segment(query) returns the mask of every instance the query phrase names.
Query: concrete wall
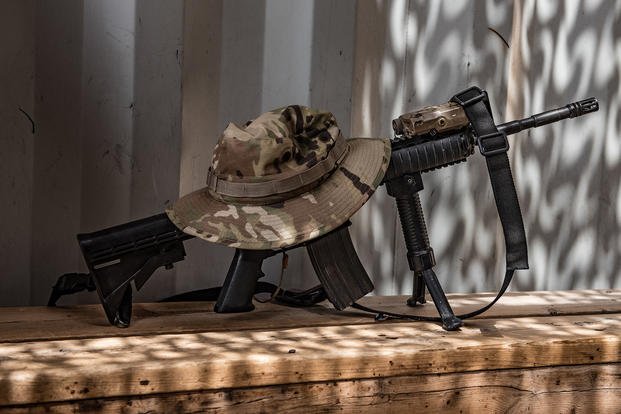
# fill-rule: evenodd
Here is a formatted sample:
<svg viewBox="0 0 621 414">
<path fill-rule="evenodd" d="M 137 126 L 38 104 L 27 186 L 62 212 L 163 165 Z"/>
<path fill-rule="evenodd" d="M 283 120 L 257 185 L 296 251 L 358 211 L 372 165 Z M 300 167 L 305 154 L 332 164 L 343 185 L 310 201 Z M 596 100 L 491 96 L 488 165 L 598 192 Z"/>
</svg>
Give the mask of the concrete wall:
<svg viewBox="0 0 621 414">
<path fill-rule="evenodd" d="M 514 289 L 560 289 L 619 286 L 621 208 L 620 151 L 621 1 L 563 2 L 372 1 L 198 0 L 60 0 L 55 2 L 10 0 L 0 3 L 0 121 L 0 174 L 0 305 L 43 304 L 58 274 L 84 268 L 74 235 L 157 213 L 179 196 L 202 187 L 218 134 L 230 121 L 242 122 L 276 106 L 296 103 L 331 109 L 347 136 L 391 136 L 390 121 L 398 115 L 424 105 L 444 102 L 459 90 L 476 83 L 489 91 L 497 121 L 518 117 L 593 95 L 601 99 L 600 113 L 511 137 L 511 155 L 527 229 L 532 270 L 518 273 Z M 465 164 L 425 175 L 423 199 L 440 278 L 449 291 L 493 290 L 497 285 L 505 253 L 484 162 L 477 153 Z M 412 286 L 394 204 L 382 188 L 353 219 L 352 235 L 363 262 L 381 294 L 408 293 Z M 139 295 L 139 300 L 152 300 L 178 292 L 221 284 L 233 250 L 196 240 L 187 241 L 188 258 L 171 271 L 158 271 Z M 293 251 L 284 286 L 305 287 L 317 283 L 305 253 Z M 279 258 L 272 259 L 265 268 L 271 280 L 277 279 Z M 65 299 L 65 303 L 96 301 L 91 293 Z"/>
</svg>

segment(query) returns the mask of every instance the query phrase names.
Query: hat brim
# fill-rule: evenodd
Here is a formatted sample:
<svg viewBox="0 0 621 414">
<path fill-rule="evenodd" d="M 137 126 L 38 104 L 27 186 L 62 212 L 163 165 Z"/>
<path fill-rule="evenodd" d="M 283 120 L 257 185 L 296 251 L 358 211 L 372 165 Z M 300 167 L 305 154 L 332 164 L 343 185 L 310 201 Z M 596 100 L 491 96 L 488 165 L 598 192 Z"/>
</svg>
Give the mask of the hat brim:
<svg viewBox="0 0 621 414">
<path fill-rule="evenodd" d="M 205 187 L 181 198 L 166 212 L 173 223 L 186 233 L 209 241 L 237 248 L 256 250 L 279 249 L 302 243 L 323 235 L 337 228 L 344 223 L 364 204 L 379 185 L 388 167 L 391 149 L 389 140 L 381 139 L 356 138 L 347 140 L 349 150 L 345 158 L 336 170 L 318 186 L 307 192 L 276 204 L 266 205 L 253 205 L 241 203 L 224 202 L 213 197 Z"/>
</svg>

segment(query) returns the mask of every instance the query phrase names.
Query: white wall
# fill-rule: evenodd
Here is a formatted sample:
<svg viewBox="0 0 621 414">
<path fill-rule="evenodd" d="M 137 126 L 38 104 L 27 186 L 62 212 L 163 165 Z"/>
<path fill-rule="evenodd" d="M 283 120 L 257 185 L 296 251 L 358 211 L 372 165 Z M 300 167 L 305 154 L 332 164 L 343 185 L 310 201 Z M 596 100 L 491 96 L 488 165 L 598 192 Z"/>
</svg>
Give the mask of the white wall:
<svg viewBox="0 0 621 414">
<path fill-rule="evenodd" d="M 202 186 L 217 137 L 228 121 L 242 122 L 276 106 L 299 103 L 332 110 L 347 136 L 391 136 L 390 121 L 397 115 L 424 105 L 444 102 L 456 92 L 474 83 L 488 89 L 497 121 L 525 115 L 595 94 L 601 101 L 600 113 L 511 137 L 511 155 L 527 229 L 532 270 L 517 273 L 515 289 L 563 289 L 593 287 L 619 287 L 621 209 L 620 151 L 621 1 L 559 2 L 376 1 L 192 0 L 64 0 L 55 2 L 10 0 L 0 3 L 0 48 L 8 58 L 0 64 L 1 173 L 0 178 L 0 304 L 43 304 L 57 275 L 84 268 L 74 235 L 163 211 L 165 204 Z M 425 175 L 424 205 L 441 279 L 449 291 L 493 290 L 497 285 L 505 254 L 483 160 L 477 153 L 465 164 Z M 410 293 L 411 281 L 394 204 L 382 188 L 353 219 L 354 243 L 380 294 Z M 194 239 L 186 243 L 188 258 L 173 271 L 158 271 L 138 297 L 149 301 L 178 292 L 221 284 L 233 251 Z M 309 286 L 316 282 L 305 252 L 293 252 L 285 286 Z M 274 280 L 280 259 L 274 259 L 265 268 Z M 64 302 L 97 300 L 91 293 Z M 18 108 L 22 108 L 36 122 L 34 135 L 29 120 Z"/>
</svg>

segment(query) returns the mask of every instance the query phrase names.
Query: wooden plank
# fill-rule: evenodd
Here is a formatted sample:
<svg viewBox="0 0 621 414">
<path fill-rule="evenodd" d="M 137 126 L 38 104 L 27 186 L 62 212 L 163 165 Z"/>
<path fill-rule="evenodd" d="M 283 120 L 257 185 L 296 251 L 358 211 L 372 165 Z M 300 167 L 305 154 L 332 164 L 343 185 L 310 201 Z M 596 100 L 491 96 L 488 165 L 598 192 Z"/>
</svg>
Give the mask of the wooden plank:
<svg viewBox="0 0 621 414">
<path fill-rule="evenodd" d="M 400 376 L 569 365 L 617 363 L 621 356 L 621 314 L 474 320 L 458 332 L 446 332 L 436 325 L 427 323 L 384 323 L 254 331 L 222 332 L 89 339 L 3 344 L 0 348 L 0 400 L 5 404 L 38 403 L 78 399 L 263 386 L 307 382 L 319 382 Z"/>
<path fill-rule="evenodd" d="M 327 305 L 308 308 L 293 308 L 270 304 L 256 303 L 257 308 L 254 312 L 239 314 L 213 314 L 213 302 L 194 302 L 189 303 L 155 303 L 135 304 L 132 325 L 124 330 L 109 326 L 100 306 L 96 305 L 51 308 L 43 307 L 29 307 L 1 308 L 0 313 L 0 342 L 13 342 L 73 338 L 88 338 L 114 336 L 126 336 L 217 331 L 269 329 L 283 329 L 304 326 L 368 324 L 371 316 L 355 311 L 338 312 Z M 487 318 L 590 314 L 597 313 L 621 313 L 621 290 L 587 290 L 583 291 L 507 293 L 496 306 L 480 317 Z M 435 316 L 436 310 L 432 303 L 413 309 L 405 306 L 406 296 L 375 297 L 364 298 L 360 303 L 390 311 Z M 489 302 L 496 295 L 491 293 L 475 294 L 451 294 L 449 298 L 456 312 L 468 312 Z"/>
<path fill-rule="evenodd" d="M 330 412 L 356 413 L 362 411 L 369 413 L 413 412 L 417 410 L 428 412 L 458 413 L 475 411 L 517 413 L 621 412 L 621 389 L 618 378 L 621 374 L 621 366 L 617 364 L 604 365 L 588 365 L 518 370 L 504 370 L 458 374 L 446 374 L 409 376 L 315 383 L 290 384 L 220 391 L 202 391 L 187 393 L 176 393 L 109 399 L 93 399 L 55 403 L 36 406 L 6 408 L 0 412 L 8 414 L 84 412 L 115 413 L 124 412 L 159 413 L 182 412 L 234 412 L 253 413 L 302 411 L 306 413 Z"/>
</svg>

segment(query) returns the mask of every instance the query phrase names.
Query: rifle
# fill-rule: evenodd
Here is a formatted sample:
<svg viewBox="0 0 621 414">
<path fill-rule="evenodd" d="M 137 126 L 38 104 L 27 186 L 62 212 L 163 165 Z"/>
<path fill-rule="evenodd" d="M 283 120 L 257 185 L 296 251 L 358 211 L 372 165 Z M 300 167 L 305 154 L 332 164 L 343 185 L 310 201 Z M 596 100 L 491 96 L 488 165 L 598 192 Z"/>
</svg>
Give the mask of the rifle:
<svg viewBox="0 0 621 414">
<path fill-rule="evenodd" d="M 410 306 L 425 303 L 425 286 L 428 290 L 441 317 L 435 318 L 379 311 L 357 304 L 357 300 L 373 290 L 373 285 L 355 251 L 348 230 L 349 222 L 328 234 L 300 245 L 306 248 L 321 285 L 303 292 L 280 291 L 273 285 L 257 281 L 264 276 L 261 267 L 264 260 L 289 248 L 278 250 L 236 250 L 222 288 L 210 289 L 179 295 L 169 300 L 217 300 L 214 310 L 222 313 L 252 311 L 252 296 L 258 292 L 278 293 L 275 300 L 291 305 L 306 306 L 328 299 L 339 311 L 349 306 L 377 314 L 377 319 L 388 317 L 439 322 L 448 330 L 459 329 L 463 319 L 477 315 L 490 308 L 506 290 L 515 270 L 528 268 L 524 228 L 506 153 L 509 148 L 507 136 L 528 128 L 536 127 L 596 111 L 600 108 L 594 97 L 522 119 L 495 126 L 486 92 L 475 86 L 454 96 L 448 104 L 428 107 L 402 115 L 393 121 L 394 136 L 389 167 L 383 180 L 389 194 L 395 198 L 405 240 L 409 267 L 414 272 L 413 293 L 406 303 Z M 500 292 L 490 304 L 466 315 L 455 316 L 433 270 L 436 262 L 429 240 L 419 195 L 423 188 L 422 173 L 463 162 L 474 153 L 475 145 L 486 158 L 497 206 L 505 235 L 507 250 L 507 271 Z M 193 237 L 181 231 L 163 213 L 96 232 L 77 236 L 90 274 L 71 273 L 61 276 L 53 289 L 48 306 L 53 306 L 62 295 L 96 289 L 110 323 L 120 327 L 129 326 L 131 316 L 132 292 L 131 281 L 139 290 L 156 269 L 163 266 L 168 269 L 185 257 L 183 242 Z"/>
</svg>

